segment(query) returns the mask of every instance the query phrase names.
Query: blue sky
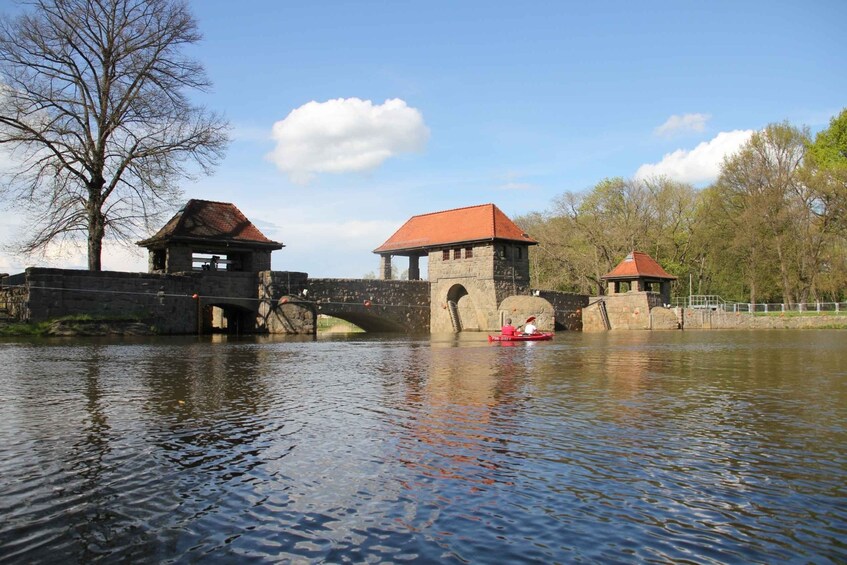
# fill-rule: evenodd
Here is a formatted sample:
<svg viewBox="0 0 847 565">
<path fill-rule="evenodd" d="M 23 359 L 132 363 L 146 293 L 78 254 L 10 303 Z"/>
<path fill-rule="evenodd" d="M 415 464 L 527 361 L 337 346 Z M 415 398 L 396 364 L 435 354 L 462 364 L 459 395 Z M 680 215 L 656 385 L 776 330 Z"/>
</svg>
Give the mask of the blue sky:
<svg viewBox="0 0 847 565">
<path fill-rule="evenodd" d="M 585 191 L 605 177 L 664 174 L 702 186 L 713 180 L 723 155 L 734 150 L 755 130 L 783 120 L 818 131 L 847 104 L 847 33 L 847 4 L 844 0 L 795 2 L 630 2 L 522 2 L 480 1 L 372 2 L 252 0 L 194 0 L 191 5 L 205 39 L 191 51 L 205 66 L 214 90 L 195 96 L 198 102 L 224 114 L 233 125 L 233 142 L 215 175 L 184 184 L 185 197 L 233 202 L 269 237 L 287 245 L 274 254 L 273 269 L 303 271 L 319 277 L 358 277 L 377 269 L 378 258 L 370 252 L 415 214 L 492 202 L 510 216 L 548 209 L 553 199 L 566 191 Z M 104 269 L 146 270 L 146 256 L 109 246 L 103 257 Z M 0 251 L 0 271 L 16 272 L 33 262 Z M 50 261 L 54 266 L 85 267 L 83 251 Z M 17 225 L 13 215 L 1 216 L 0 243 L 8 242 Z"/>
</svg>

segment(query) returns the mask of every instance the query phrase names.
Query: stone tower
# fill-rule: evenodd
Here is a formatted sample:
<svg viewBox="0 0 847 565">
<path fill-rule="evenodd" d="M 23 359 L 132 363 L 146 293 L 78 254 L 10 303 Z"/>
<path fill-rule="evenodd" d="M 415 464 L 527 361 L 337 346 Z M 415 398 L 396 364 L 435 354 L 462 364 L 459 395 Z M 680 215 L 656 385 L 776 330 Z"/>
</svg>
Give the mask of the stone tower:
<svg viewBox="0 0 847 565">
<path fill-rule="evenodd" d="M 380 276 L 385 279 L 391 278 L 392 256 L 409 256 L 409 280 L 420 279 L 420 257 L 427 257 L 428 277 L 431 287 L 431 311 L 430 330 L 434 333 L 467 330 L 498 330 L 502 323 L 499 307 L 507 297 L 528 294 L 530 285 L 528 247 L 537 243 L 492 203 L 414 216 L 374 252 L 380 255 Z"/>
</svg>

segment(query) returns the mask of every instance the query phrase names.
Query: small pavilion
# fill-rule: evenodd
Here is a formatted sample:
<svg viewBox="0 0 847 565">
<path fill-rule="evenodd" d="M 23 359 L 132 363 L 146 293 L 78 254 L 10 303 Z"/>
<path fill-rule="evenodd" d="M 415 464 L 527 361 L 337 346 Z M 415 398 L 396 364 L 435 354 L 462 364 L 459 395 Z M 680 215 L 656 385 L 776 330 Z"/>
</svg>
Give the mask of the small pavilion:
<svg viewBox="0 0 847 565">
<path fill-rule="evenodd" d="M 638 251 L 632 251 L 611 271 L 600 278 L 608 283 L 607 295 L 612 295 L 627 292 L 654 292 L 661 295 L 662 304 L 670 304 L 671 284 L 677 278 L 668 273 L 648 254 Z"/>
<path fill-rule="evenodd" d="M 148 269 L 149 273 L 172 273 L 194 271 L 254 272 L 271 270 L 271 252 L 283 248 L 283 244 L 268 239 L 244 215 L 236 206 L 230 203 L 191 199 L 170 221 L 153 236 L 136 244 L 148 249 L 149 254 Z"/>
</svg>

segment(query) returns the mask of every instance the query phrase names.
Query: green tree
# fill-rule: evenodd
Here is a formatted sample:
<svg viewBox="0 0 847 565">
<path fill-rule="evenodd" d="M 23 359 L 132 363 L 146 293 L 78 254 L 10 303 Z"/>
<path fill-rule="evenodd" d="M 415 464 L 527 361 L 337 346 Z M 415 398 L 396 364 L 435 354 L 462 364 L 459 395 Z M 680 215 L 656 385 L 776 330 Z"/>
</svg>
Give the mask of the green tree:
<svg viewBox="0 0 847 565">
<path fill-rule="evenodd" d="M 208 174 L 226 150 L 228 125 L 222 118 L 190 102 L 185 91 L 206 89 L 210 84 L 200 64 L 184 55 L 183 49 L 201 39 L 196 24 L 184 0 L 32 0 L 27 13 L 0 21 L 0 143 L 12 149 L 21 166 L 1 186 L 8 198 L 31 215 L 32 235 L 22 248 L 25 253 L 44 249 L 50 242 L 74 241 L 83 234 L 87 240 L 89 270 L 101 270 L 102 241 L 107 235 L 126 242 L 159 223 L 181 194 L 177 182 L 196 171 Z"/>
<path fill-rule="evenodd" d="M 828 128 L 818 133 L 813 143 L 809 143 L 802 172 L 805 190 L 803 194 L 816 239 L 811 239 L 813 255 L 817 260 L 810 268 L 816 273 L 814 295 L 827 295 L 836 301 L 844 297 L 847 286 L 847 262 L 844 257 L 847 246 L 847 108 L 837 116 L 832 119 Z"/>
<path fill-rule="evenodd" d="M 688 269 L 683 265 L 691 251 L 691 233 L 696 192 L 691 186 L 664 178 L 631 180 L 612 178 L 603 180 L 585 193 L 566 192 L 554 201 L 552 211 L 547 214 L 529 214 L 517 222 L 539 241 L 539 245 L 531 249 L 531 272 L 535 286 L 589 294 L 601 293 L 603 288 L 601 277 L 612 269 L 626 254 L 635 249 L 647 252 L 665 265 L 671 273 L 678 275 Z"/>
<path fill-rule="evenodd" d="M 847 232 L 847 108 L 836 117 L 832 119 L 828 128 L 818 133 L 814 142 L 809 144 L 804 169 L 805 179 L 811 188 L 811 194 L 814 199 L 812 210 L 821 217 L 832 220 L 837 225 L 832 227 Z"/>
<path fill-rule="evenodd" d="M 770 292 L 759 285 L 766 276 L 764 272 L 776 268 L 779 275 L 779 289 L 784 303 L 793 304 L 805 283 L 797 267 L 802 251 L 798 245 L 803 223 L 802 199 L 797 197 L 803 191 L 800 173 L 809 133 L 785 123 L 770 125 L 760 132 L 755 133 L 739 152 L 724 161 L 717 185 L 722 196 L 723 209 L 734 222 L 733 245 L 736 251 L 747 250 L 748 264 L 746 268 L 751 302 L 755 302 L 763 294 L 769 297 Z"/>
</svg>

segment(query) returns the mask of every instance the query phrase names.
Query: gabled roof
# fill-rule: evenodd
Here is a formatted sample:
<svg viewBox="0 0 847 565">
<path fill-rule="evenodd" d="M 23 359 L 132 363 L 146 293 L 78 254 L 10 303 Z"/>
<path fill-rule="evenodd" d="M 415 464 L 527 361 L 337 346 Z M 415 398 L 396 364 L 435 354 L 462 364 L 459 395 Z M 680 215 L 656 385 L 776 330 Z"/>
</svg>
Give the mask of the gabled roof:
<svg viewBox="0 0 847 565">
<path fill-rule="evenodd" d="M 676 280 L 676 277 L 669 274 L 651 257 L 645 253 L 637 251 L 633 251 L 611 271 L 600 278 L 604 280 L 619 279 L 629 279 L 646 278 L 655 279 Z"/>
<path fill-rule="evenodd" d="M 230 203 L 192 199 L 151 238 L 138 242 L 139 246 L 148 247 L 159 242 L 172 241 L 222 243 L 231 243 L 275 249 L 280 249 L 284 245 L 266 238 L 244 215 L 236 206 Z"/>
<path fill-rule="evenodd" d="M 403 225 L 385 242 L 373 251 L 376 253 L 393 253 L 415 251 L 465 243 L 499 240 L 515 241 L 529 245 L 538 244 L 493 204 L 480 205 L 414 216 Z"/>
</svg>

